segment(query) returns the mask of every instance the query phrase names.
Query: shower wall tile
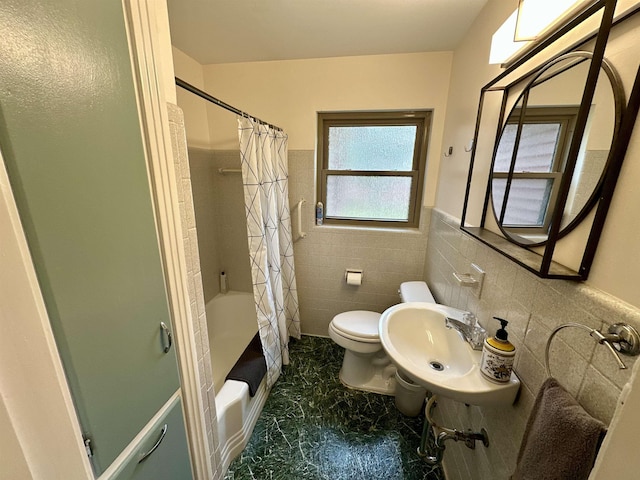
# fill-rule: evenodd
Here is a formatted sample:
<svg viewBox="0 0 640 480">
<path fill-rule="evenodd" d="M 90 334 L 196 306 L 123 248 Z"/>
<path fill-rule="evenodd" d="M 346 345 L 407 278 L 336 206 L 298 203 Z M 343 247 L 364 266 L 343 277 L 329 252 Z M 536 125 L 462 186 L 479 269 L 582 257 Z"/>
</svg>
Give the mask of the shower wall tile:
<svg viewBox="0 0 640 480">
<path fill-rule="evenodd" d="M 251 271 L 248 250 L 246 215 L 244 201 L 244 193 L 241 173 L 218 174 L 218 169 L 223 168 L 240 169 L 240 155 L 238 151 L 213 150 L 212 155 L 212 167 L 215 172 L 213 180 L 216 227 L 216 242 L 218 246 L 219 264 L 219 271 L 225 271 L 228 289 L 251 293 L 252 289 Z"/>
<path fill-rule="evenodd" d="M 205 419 L 210 459 L 215 478 L 219 477 L 220 456 L 217 445 L 217 420 L 215 406 L 215 397 L 206 394 L 209 390 L 213 390 L 213 384 L 204 306 L 204 294 L 200 261 L 200 256 L 196 236 L 196 218 L 194 208 L 194 199 L 192 193 L 190 172 L 183 113 L 177 105 L 167 104 L 176 178 L 178 189 L 179 206 L 182 223 L 183 243 L 187 268 L 187 275 L 190 310 L 195 340 L 202 401 L 201 408 Z"/>
<path fill-rule="evenodd" d="M 480 480 L 507 479 L 513 472 L 522 435 L 536 395 L 546 377 L 545 350 L 547 340 L 553 329 L 564 323 L 577 322 L 593 328 L 607 328 L 612 322 L 625 321 L 640 328 L 640 310 L 586 284 L 560 280 L 540 279 L 461 231 L 457 220 L 433 208 L 431 217 L 424 267 L 424 277 L 438 302 L 474 312 L 483 326 L 492 334 L 496 329 L 495 316 L 502 316 L 509 320 L 510 338 L 517 348 L 515 370 L 523 385 L 514 406 L 497 409 L 470 407 L 445 399 L 440 399 L 433 415 L 446 426 L 461 429 L 485 427 L 489 434 L 491 446 L 487 448 L 478 445 L 474 451 L 453 442 L 447 445 L 445 464 L 448 480 Z M 590 414 L 606 423 L 610 421 L 618 402 L 621 390 L 629 380 L 632 369 L 620 370 L 606 348 L 596 344 L 586 331 L 570 327 L 557 333 L 550 348 L 550 367 L 553 374 Z M 480 298 L 476 297 L 469 288 L 458 285 L 453 276 L 453 271 L 468 272 L 472 262 L 486 271 L 485 281 Z M 626 365 L 631 368 L 638 357 L 624 357 Z"/>
<path fill-rule="evenodd" d="M 224 270 L 226 274 L 228 288 L 235 291 L 252 292 L 252 284 L 248 250 L 242 177 L 237 173 L 219 174 L 219 168 L 239 169 L 240 165 L 239 151 L 213 150 L 205 150 L 189 147 L 189 160 L 193 182 L 193 192 L 198 243 L 201 260 L 205 302 L 209 302 L 220 291 L 219 274 Z"/>
<path fill-rule="evenodd" d="M 289 204 L 293 208 L 302 197 L 307 201 L 302 207 L 302 229 L 306 234 L 305 238 L 297 238 L 298 220 L 296 211 L 292 217 L 294 251 L 302 333 L 327 337 L 329 323 L 336 314 L 351 310 L 370 310 L 380 312 L 399 301 L 398 289 L 401 282 L 422 279 L 426 250 L 427 234 L 430 215 L 423 212 L 420 229 L 401 229 L 395 230 L 349 227 L 315 226 L 315 153 L 310 150 L 289 151 Z M 363 284 L 357 287 L 346 285 L 344 277 L 346 268 L 363 269 Z"/>
<path fill-rule="evenodd" d="M 216 198 L 214 184 L 217 174 L 214 167 L 212 151 L 189 148 L 188 153 L 188 164 L 190 168 L 191 188 L 193 195 L 193 201 L 195 220 L 197 231 L 196 239 L 199 252 L 205 303 L 211 300 L 219 291 L 218 275 L 220 271 L 218 245 L 216 240 L 217 230 L 217 225 L 215 213 Z"/>
</svg>

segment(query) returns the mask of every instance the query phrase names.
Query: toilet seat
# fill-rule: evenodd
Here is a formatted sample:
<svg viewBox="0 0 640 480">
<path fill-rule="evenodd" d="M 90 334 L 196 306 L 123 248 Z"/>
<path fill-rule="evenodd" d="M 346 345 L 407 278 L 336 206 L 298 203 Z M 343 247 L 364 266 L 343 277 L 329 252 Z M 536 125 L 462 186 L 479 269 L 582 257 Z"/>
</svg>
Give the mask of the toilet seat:
<svg viewBox="0 0 640 480">
<path fill-rule="evenodd" d="M 369 311 L 347 311 L 339 314 L 334 317 L 330 325 L 337 333 L 351 340 L 366 343 L 380 343 L 378 326 L 381 314 Z"/>
<path fill-rule="evenodd" d="M 328 328 L 329 337 L 339 346 L 344 348 L 344 354 L 343 361 L 339 376 L 341 382 L 347 387 L 359 390 L 389 395 L 394 395 L 396 384 L 395 376 L 396 368 L 383 348 L 379 336 L 379 324 L 382 314 L 370 311 L 358 310 L 339 313 L 330 322 Z M 403 302 L 421 302 L 436 303 L 426 283 L 421 280 L 401 283 L 399 290 Z"/>
</svg>

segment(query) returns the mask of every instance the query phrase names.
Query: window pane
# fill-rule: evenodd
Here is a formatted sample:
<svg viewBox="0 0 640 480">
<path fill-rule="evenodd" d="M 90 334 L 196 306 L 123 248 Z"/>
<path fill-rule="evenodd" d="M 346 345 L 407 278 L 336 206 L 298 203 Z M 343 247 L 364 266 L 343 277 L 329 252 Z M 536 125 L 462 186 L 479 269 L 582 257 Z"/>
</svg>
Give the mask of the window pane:
<svg viewBox="0 0 640 480">
<path fill-rule="evenodd" d="M 326 217 L 350 218 L 368 220 L 408 221 L 412 177 L 372 176 L 331 176 L 327 176 L 327 194 Z"/>
<path fill-rule="evenodd" d="M 496 172 L 508 172 L 510 168 L 511 160 L 514 148 L 515 137 L 517 132 L 517 125 L 513 124 L 507 124 L 504 129 L 499 141 L 498 149 L 497 149 L 493 171 Z"/>
<path fill-rule="evenodd" d="M 417 128 L 414 124 L 409 126 L 351 126 L 329 127 L 329 147 L 328 169 L 339 170 L 385 171 L 411 171 L 413 167 L 414 146 Z"/>
<path fill-rule="evenodd" d="M 554 158 L 561 127 L 560 123 L 532 123 L 523 124 L 516 163 L 514 172 L 549 172 L 553 171 Z M 494 172 L 508 172 L 514 147 L 517 130 L 517 124 L 507 124 L 502 134 L 497 152 L 494 168 Z"/>
<path fill-rule="evenodd" d="M 534 227 L 542 227 L 548 210 L 550 197 L 554 180 L 550 178 L 537 179 L 527 178 L 520 179 L 513 178 L 511 184 L 507 206 L 503 223 L 504 226 Z M 504 196 L 507 178 L 494 178 L 492 182 L 492 196 L 497 215 L 499 216 Z"/>
<path fill-rule="evenodd" d="M 516 172 L 549 172 L 553 171 L 553 164 L 561 127 L 560 123 L 546 123 L 542 124 L 524 124 L 520 141 L 515 169 Z"/>
</svg>

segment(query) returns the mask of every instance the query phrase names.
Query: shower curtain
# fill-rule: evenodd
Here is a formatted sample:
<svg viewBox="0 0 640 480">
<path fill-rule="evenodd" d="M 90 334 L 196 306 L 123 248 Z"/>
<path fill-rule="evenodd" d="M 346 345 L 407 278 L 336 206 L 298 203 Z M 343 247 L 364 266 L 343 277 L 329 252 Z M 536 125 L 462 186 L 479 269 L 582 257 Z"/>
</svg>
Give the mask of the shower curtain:
<svg viewBox="0 0 640 480">
<path fill-rule="evenodd" d="M 254 296 L 260 335 L 267 366 L 267 386 L 271 387 L 279 376 L 282 364 L 289 364 L 288 342 L 290 337 L 300 338 L 300 324 L 294 265 L 288 192 L 288 163 L 287 137 L 284 133 L 245 117 L 238 118 L 241 161 L 249 249 Z"/>
</svg>

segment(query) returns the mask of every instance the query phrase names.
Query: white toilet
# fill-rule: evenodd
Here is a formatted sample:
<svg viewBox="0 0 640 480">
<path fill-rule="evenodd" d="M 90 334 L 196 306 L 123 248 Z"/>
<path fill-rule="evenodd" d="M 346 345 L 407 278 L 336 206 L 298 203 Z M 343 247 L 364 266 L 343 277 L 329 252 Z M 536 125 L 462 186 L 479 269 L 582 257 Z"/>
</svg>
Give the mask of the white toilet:
<svg viewBox="0 0 640 480">
<path fill-rule="evenodd" d="M 345 349 L 344 359 L 340 373 L 340 380 L 345 386 L 356 389 L 394 396 L 395 390 L 395 375 L 396 369 L 383 349 L 379 338 L 378 327 L 381 314 L 375 312 L 358 310 L 340 313 L 333 318 L 329 326 L 328 332 L 332 340 Z M 401 302 L 423 302 L 436 303 L 426 283 L 421 281 L 403 282 L 399 290 Z"/>
</svg>

